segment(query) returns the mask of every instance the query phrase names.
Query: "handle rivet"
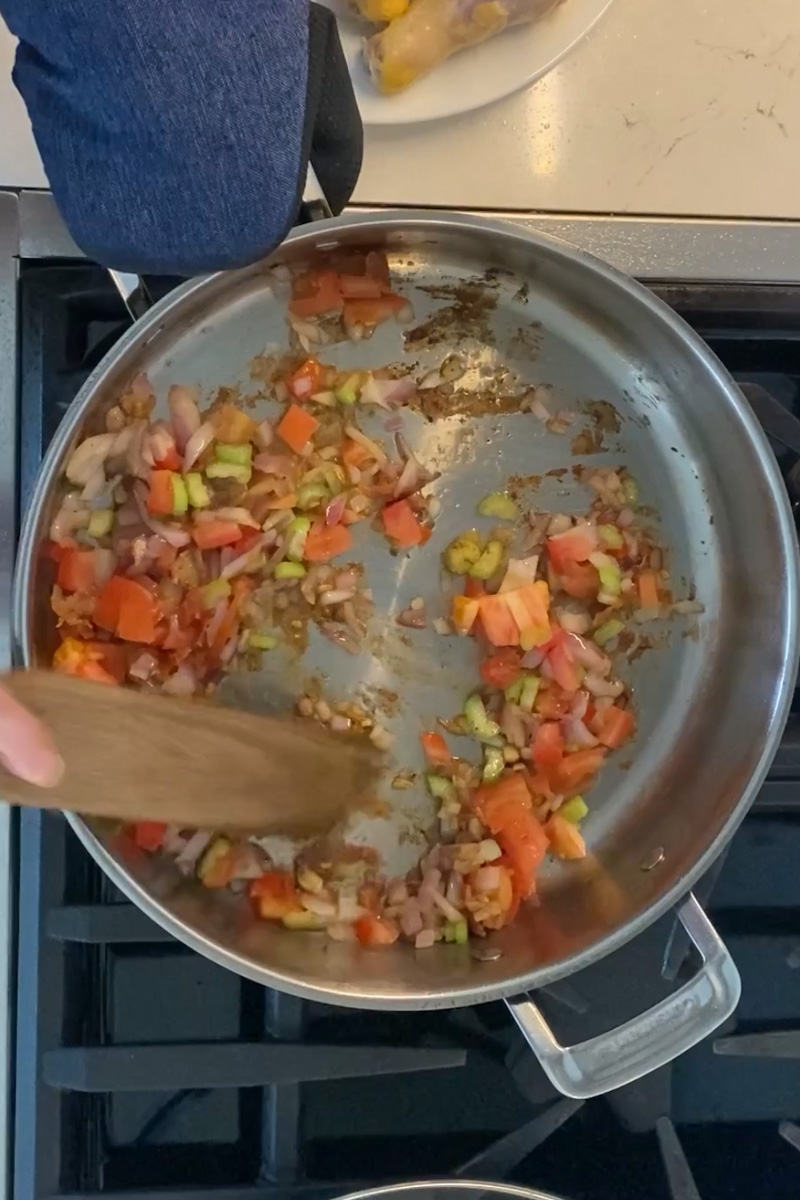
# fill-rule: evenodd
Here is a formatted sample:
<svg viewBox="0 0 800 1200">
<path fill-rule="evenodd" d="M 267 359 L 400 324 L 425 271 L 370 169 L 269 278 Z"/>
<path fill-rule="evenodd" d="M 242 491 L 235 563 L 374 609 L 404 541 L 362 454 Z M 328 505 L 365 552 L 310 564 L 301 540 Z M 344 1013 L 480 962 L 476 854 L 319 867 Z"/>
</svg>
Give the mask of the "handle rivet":
<svg viewBox="0 0 800 1200">
<path fill-rule="evenodd" d="M 476 960 L 482 962 L 491 962 L 499 960 L 503 956 L 503 952 L 499 947 L 489 946 L 476 946 L 471 949 L 471 956 Z"/>
<path fill-rule="evenodd" d="M 665 861 L 665 852 L 663 847 L 659 846 L 654 849 L 643 861 L 640 865 L 640 869 L 645 872 L 648 872 L 660 865 Z"/>
</svg>

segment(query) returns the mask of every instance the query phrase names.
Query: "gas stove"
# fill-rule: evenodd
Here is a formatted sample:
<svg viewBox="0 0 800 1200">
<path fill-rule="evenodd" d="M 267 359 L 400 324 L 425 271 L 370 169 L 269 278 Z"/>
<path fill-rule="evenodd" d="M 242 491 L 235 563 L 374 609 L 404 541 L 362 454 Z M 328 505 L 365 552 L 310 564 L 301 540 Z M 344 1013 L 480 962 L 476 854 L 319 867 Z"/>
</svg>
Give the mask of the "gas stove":
<svg viewBox="0 0 800 1200">
<path fill-rule="evenodd" d="M 739 966 L 743 984 L 742 1003 L 728 1026 L 663 1070 L 604 1098 L 583 1103 L 557 1096 L 501 1005 L 423 1013 L 356 1012 L 300 1001 L 238 978 L 175 942 L 116 891 L 57 815 L 26 811 L 11 818 L 12 858 L 18 860 L 10 931 L 14 952 L 12 1192 L 15 1200 L 120 1196 L 128 1200 L 321 1200 L 380 1183 L 426 1177 L 506 1179 L 574 1200 L 680 1200 L 796 1199 L 800 1192 L 800 803 L 800 697 L 797 701 L 767 782 L 728 851 L 696 889 Z M 18 448 L 11 493 L 24 510 L 44 450 L 80 385 L 128 325 L 123 305 L 103 271 L 80 257 L 60 226 L 48 239 L 32 216 L 18 241 L 18 269 L 4 293 L 0 262 L 0 350 L 4 299 L 13 312 L 18 366 L 10 424 Z M 742 385 L 768 432 L 793 500 L 800 505 L 800 261 L 795 283 L 682 281 L 672 268 L 659 280 L 651 247 L 646 281 L 701 334 Z M 691 951 L 673 919 L 667 916 L 615 955 L 538 995 L 560 1040 L 582 1040 L 640 1013 L 692 972 Z M 0 457 L 0 486 L 9 487 L 7 462 Z M 151 280 L 156 296 L 176 281 Z"/>
</svg>

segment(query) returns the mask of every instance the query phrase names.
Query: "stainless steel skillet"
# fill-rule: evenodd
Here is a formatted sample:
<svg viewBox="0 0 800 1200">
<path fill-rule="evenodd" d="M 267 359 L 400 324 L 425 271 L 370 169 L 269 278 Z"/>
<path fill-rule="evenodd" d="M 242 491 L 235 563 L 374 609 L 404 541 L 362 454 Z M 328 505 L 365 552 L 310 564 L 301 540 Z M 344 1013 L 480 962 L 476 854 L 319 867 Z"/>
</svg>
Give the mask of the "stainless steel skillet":
<svg viewBox="0 0 800 1200">
<path fill-rule="evenodd" d="M 570 1095 L 587 1096 L 621 1085 L 672 1058 L 715 1028 L 738 1002 L 739 981 L 732 960 L 688 890 L 730 838 L 761 784 L 784 724 L 796 672 L 798 563 L 793 519 L 772 454 L 747 404 L 716 359 L 680 320 L 642 288 L 612 269 L 560 243 L 492 222 L 438 212 L 346 217 L 294 233 L 269 262 L 299 265 L 335 247 L 384 247 L 426 335 L 404 341 L 400 327 L 382 328 L 370 342 L 341 345 L 325 357 L 344 365 L 413 364 L 421 372 L 457 352 L 470 366 L 472 384 L 499 386 L 504 369 L 553 388 L 557 406 L 591 414 L 590 403 L 613 406 L 620 427 L 592 445 L 591 463 L 625 465 L 639 481 L 641 500 L 659 515 L 675 578 L 693 584 L 706 609 L 692 627 L 678 623 L 629 669 L 641 723 L 628 769 L 607 769 L 595 793 L 585 831 L 593 854 L 585 865 L 553 864 L 543 875 L 540 908 L 531 908 L 475 958 L 461 947 L 367 952 L 255 923 L 239 902 L 184 885 L 165 863 L 126 864 L 82 820 L 70 818 L 86 847 L 129 897 L 178 937 L 220 963 L 262 983 L 326 1002 L 397 1010 L 467 1004 L 504 997 L 555 1084 Z M 385 688 L 401 693 L 395 756 L 400 766 L 417 766 L 417 732 L 459 708 L 476 670 L 470 646 L 423 630 L 408 645 L 398 637 L 391 618 L 417 594 L 434 610 L 439 591 L 438 552 L 456 532 L 473 523 L 475 500 L 513 475 L 544 477 L 530 503 L 558 510 L 586 504 L 570 475 L 546 475 L 572 466 L 571 437 L 551 434 L 531 414 L 497 412 L 477 418 L 446 412 L 432 420 L 406 415 L 405 433 L 423 461 L 440 469 L 441 515 L 426 553 L 392 561 L 366 529 L 358 546 L 386 623 L 372 641 L 372 653 L 351 659 L 327 643 L 313 642 L 301 668 L 277 659 L 253 687 L 263 696 L 297 692 L 310 672 L 323 674 L 332 695 Z M 47 569 L 39 555 L 66 455 L 80 438 L 94 431 L 126 380 L 145 369 L 162 397 L 171 382 L 197 383 L 208 398 L 224 385 L 254 397 L 253 359 L 286 344 L 285 295 L 268 267 L 262 265 L 186 284 L 138 321 L 87 382 L 51 445 L 23 529 L 15 594 L 15 633 L 22 662 L 46 661 L 52 644 Z M 559 1047 L 527 993 L 607 955 L 679 901 L 679 914 L 706 963 L 696 978 L 662 1005 L 607 1036 L 567 1049 Z M 386 792 L 393 813 L 354 832 L 382 849 L 391 874 L 413 861 L 430 811 L 423 794 Z M 366 430 L 386 438 L 381 416 Z"/>
</svg>

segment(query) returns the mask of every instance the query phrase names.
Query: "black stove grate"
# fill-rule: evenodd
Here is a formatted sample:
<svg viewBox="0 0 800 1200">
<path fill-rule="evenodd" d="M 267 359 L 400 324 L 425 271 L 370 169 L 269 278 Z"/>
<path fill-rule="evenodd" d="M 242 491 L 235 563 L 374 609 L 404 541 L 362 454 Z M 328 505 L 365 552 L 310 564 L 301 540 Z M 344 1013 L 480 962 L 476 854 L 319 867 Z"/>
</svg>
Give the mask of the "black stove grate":
<svg viewBox="0 0 800 1200">
<path fill-rule="evenodd" d="M 701 900 L 713 893 L 713 917 L 742 971 L 745 993 L 734 1023 L 669 1067 L 605 1099 L 582 1104 L 556 1096 L 501 1005 L 417 1014 L 366 1013 L 305 1003 L 238 978 L 176 943 L 117 892 L 58 816 L 24 811 L 18 821 L 20 855 L 13 1192 L 16 1200 L 121 1196 L 128 1200 L 319 1200 L 380 1183 L 424 1177 L 508 1179 L 577 1200 L 724 1200 L 795 1200 L 800 1193 L 800 890 L 800 704 L 796 704 L 772 772 L 729 852 L 700 885 Z M 89 263 L 23 263 L 21 274 L 21 469 L 23 505 L 27 503 L 42 454 L 79 386 L 128 325 L 123 306 L 101 271 Z M 668 286 L 656 290 L 699 330 L 741 383 L 757 385 L 780 403 L 779 416 L 800 415 L 800 288 Z M 686 938 L 668 917 L 618 954 L 540 997 L 560 1037 L 577 1041 L 621 1021 L 664 994 L 687 967 Z M 786 428 L 767 404 L 764 417 L 779 437 L 772 443 L 789 483 L 798 455 L 785 449 Z M 175 282 L 152 281 L 156 295 Z"/>
</svg>

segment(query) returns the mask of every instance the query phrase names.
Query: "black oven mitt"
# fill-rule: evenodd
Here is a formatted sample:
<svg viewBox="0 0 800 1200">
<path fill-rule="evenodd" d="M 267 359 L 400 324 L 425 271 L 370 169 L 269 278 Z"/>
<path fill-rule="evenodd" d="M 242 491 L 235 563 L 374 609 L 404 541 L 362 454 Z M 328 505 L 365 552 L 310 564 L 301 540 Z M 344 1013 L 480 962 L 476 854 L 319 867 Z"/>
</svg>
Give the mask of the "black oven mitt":
<svg viewBox="0 0 800 1200">
<path fill-rule="evenodd" d="M 233 0 L 224 6 L 193 0 L 0 0 L 0 10 L 20 42 L 13 76 L 26 104 L 54 197 L 75 241 L 88 256 L 107 266 L 130 272 L 187 276 L 243 265 L 262 258 L 283 239 L 298 218 L 308 161 L 312 163 L 332 210 L 338 214 L 352 195 L 362 160 L 362 127 L 334 18 L 329 11 L 305 0 Z"/>
</svg>

